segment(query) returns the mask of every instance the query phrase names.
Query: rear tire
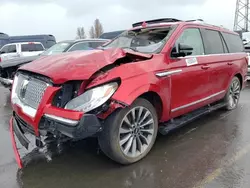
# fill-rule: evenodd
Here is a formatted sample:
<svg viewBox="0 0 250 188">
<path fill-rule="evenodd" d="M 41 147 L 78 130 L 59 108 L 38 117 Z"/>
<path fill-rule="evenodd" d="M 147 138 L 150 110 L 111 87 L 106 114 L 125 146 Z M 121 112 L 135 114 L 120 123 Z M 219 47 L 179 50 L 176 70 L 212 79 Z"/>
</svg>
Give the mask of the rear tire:
<svg viewBox="0 0 250 188">
<path fill-rule="evenodd" d="M 158 129 L 158 121 L 157 114 L 152 104 L 148 101 L 144 99 L 139 98 L 130 106 L 126 108 L 118 110 L 108 117 L 105 121 L 104 125 L 104 129 L 98 137 L 98 141 L 101 149 L 108 157 L 117 162 L 121 164 L 131 164 L 136 162 L 140 160 L 146 156 L 151 149 L 154 144 L 157 135 Z"/>
<path fill-rule="evenodd" d="M 239 102 L 241 89 L 241 85 L 240 81 L 238 77 L 234 77 L 232 80 L 228 90 L 223 100 L 226 104 L 225 109 L 229 111 L 233 110 L 237 108 Z"/>
</svg>

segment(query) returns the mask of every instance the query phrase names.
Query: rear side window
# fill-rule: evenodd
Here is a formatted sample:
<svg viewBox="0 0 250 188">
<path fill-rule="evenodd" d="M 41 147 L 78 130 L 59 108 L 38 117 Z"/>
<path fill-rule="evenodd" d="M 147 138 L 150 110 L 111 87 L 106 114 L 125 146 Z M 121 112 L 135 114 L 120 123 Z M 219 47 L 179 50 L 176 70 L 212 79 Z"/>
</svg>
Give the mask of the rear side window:
<svg viewBox="0 0 250 188">
<path fill-rule="evenodd" d="M 226 49 L 224 50 L 223 42 L 219 32 L 217 31 L 207 29 L 203 29 L 202 32 L 203 39 L 204 43 L 205 51 L 206 54 L 221 54 L 225 53 Z"/>
<path fill-rule="evenodd" d="M 68 51 L 70 52 L 75 51 L 85 50 L 89 50 L 93 48 L 90 48 L 90 45 L 89 47 L 90 43 L 86 42 L 81 42 L 83 43 L 78 43 L 73 45 Z"/>
<path fill-rule="evenodd" d="M 24 52 L 28 52 L 39 51 L 43 51 L 44 49 L 42 45 L 40 44 L 36 44 L 32 43 L 30 44 L 21 44 L 21 51 Z"/>
<path fill-rule="evenodd" d="M 222 32 L 222 35 L 225 40 L 230 53 L 233 53 L 244 52 L 244 47 L 243 42 L 239 36 L 234 34 L 226 33 Z"/>
<path fill-rule="evenodd" d="M 95 49 L 96 48 L 100 46 L 106 42 L 90 42 L 90 47 Z"/>
<path fill-rule="evenodd" d="M 193 56 L 196 55 L 204 55 L 204 49 L 202 40 L 200 32 L 200 30 L 196 28 L 188 28 L 190 29 L 185 29 L 184 31 L 179 38 L 178 37 L 177 43 L 188 45 L 192 47 L 193 47 L 193 51 L 191 55 Z"/>
</svg>

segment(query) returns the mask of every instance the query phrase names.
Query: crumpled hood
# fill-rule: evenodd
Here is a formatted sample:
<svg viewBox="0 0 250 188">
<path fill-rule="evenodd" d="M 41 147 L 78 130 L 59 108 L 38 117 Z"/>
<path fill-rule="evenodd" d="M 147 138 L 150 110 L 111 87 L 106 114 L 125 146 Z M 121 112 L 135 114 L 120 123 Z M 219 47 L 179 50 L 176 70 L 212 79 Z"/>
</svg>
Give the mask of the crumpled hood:
<svg viewBox="0 0 250 188">
<path fill-rule="evenodd" d="M 117 60 L 126 56 L 126 55 L 130 55 L 137 59 L 149 59 L 153 56 L 146 54 L 130 51 L 132 50 L 114 49 L 109 49 L 107 50 L 100 50 L 80 51 L 65 53 L 58 55 L 54 55 L 40 58 L 32 62 L 21 67 L 19 70 L 24 70 L 44 75 L 52 79 L 54 83 L 60 84 L 65 82 L 69 80 L 85 80 L 91 77 L 94 73 L 107 65 L 114 63 Z"/>
</svg>

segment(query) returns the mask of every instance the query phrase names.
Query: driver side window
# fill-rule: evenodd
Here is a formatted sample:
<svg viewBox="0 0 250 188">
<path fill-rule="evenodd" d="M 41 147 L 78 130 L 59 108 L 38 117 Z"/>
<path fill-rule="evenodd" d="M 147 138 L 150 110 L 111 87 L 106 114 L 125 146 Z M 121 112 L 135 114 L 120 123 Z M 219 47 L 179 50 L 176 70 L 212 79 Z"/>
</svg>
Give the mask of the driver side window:
<svg viewBox="0 0 250 188">
<path fill-rule="evenodd" d="M 188 28 L 190 29 L 185 29 L 181 35 L 176 42 L 176 44 L 183 44 L 191 46 L 193 48 L 191 56 L 200 55 L 204 55 L 204 49 L 203 42 L 201 36 L 200 30 L 196 28 Z"/>
<path fill-rule="evenodd" d="M 9 46 L 6 46 L 2 48 L 0 53 L 8 53 L 8 50 Z"/>
</svg>

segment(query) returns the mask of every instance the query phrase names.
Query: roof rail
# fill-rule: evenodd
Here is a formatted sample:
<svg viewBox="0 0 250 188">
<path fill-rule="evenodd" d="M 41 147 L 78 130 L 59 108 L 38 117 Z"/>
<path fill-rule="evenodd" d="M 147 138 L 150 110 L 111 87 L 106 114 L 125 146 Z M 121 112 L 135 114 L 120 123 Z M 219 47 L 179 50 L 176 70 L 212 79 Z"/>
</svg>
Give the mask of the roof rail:
<svg viewBox="0 0 250 188">
<path fill-rule="evenodd" d="M 139 22 L 132 24 L 132 27 L 135 27 L 140 26 L 144 23 L 149 24 L 153 24 L 162 23 L 167 22 L 165 23 L 170 22 L 178 22 L 182 21 L 174 18 L 160 18 L 162 19 L 157 19 L 145 21 Z"/>
<path fill-rule="evenodd" d="M 204 22 L 204 20 L 202 19 L 196 19 L 192 20 L 187 20 L 184 22 L 193 22 L 197 21 Z"/>
</svg>

